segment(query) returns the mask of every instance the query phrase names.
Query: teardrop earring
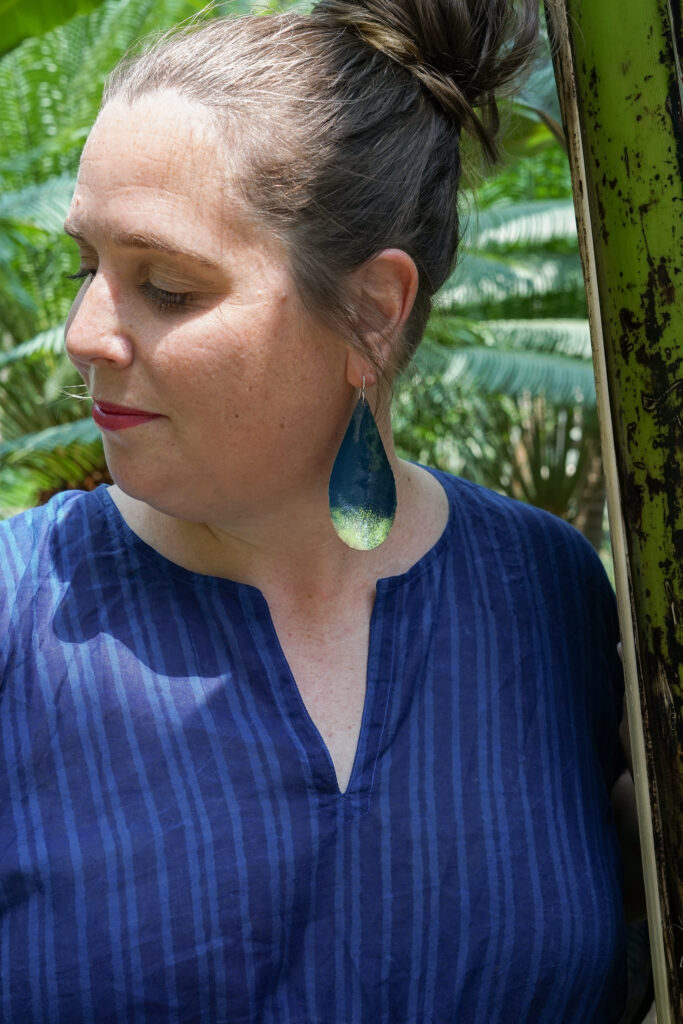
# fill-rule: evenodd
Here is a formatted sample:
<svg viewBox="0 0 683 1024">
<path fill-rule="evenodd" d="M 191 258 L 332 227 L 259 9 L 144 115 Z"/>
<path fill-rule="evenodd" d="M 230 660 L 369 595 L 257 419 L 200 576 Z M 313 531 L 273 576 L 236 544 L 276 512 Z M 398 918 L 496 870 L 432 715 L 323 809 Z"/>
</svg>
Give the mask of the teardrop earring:
<svg viewBox="0 0 683 1024">
<path fill-rule="evenodd" d="M 373 415 L 365 395 L 365 377 L 363 376 L 359 398 L 334 463 L 329 484 L 329 503 L 331 520 L 337 534 L 347 546 L 359 550 L 370 550 L 376 548 L 386 540 L 394 521 L 397 502 L 395 479 Z"/>
</svg>

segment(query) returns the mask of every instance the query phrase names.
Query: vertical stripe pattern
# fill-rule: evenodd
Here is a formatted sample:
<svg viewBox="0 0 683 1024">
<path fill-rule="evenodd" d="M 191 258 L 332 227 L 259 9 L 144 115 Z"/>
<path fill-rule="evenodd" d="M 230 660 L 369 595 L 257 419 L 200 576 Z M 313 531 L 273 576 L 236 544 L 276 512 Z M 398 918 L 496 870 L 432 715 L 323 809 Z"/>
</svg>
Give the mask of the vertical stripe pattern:
<svg viewBox="0 0 683 1024">
<path fill-rule="evenodd" d="M 621 767 L 617 733 L 621 696 L 614 600 L 597 556 L 574 529 L 546 514 L 439 472 L 450 501 L 449 525 L 436 545 L 405 574 L 378 581 L 369 643 L 366 703 L 349 789 L 341 794 L 329 754 L 302 702 L 261 592 L 250 586 L 188 572 L 163 558 L 129 531 L 105 489 L 57 495 L 48 505 L 0 524 L 0 1014 L 3 1024 L 156 1024 L 248 1024 L 611 1024 L 620 1018 L 624 979 L 620 867 L 608 793 Z"/>
</svg>

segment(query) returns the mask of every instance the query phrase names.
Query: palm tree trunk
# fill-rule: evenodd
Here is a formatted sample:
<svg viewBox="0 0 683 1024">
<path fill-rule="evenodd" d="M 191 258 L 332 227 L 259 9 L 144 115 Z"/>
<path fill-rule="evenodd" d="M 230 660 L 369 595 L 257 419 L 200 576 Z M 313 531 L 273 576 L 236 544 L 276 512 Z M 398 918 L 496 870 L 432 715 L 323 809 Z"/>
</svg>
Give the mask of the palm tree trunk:
<svg viewBox="0 0 683 1024">
<path fill-rule="evenodd" d="M 683 690 L 683 272 L 683 115 L 681 97 L 681 0 L 547 0 L 550 24 L 556 43 L 556 70 L 570 154 L 580 241 L 589 303 L 601 427 L 625 659 L 628 700 L 659 1024 L 683 1021 Z"/>
</svg>

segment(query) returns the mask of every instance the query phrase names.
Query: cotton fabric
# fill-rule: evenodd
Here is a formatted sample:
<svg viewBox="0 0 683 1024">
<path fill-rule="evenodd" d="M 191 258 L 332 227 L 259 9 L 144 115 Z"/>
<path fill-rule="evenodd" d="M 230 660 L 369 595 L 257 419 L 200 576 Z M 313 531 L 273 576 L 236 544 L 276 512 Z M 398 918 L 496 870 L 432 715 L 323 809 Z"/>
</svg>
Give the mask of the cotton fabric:
<svg viewBox="0 0 683 1024">
<path fill-rule="evenodd" d="M 57 495 L 47 505 L 0 524 L 0 1014 L 3 1024 L 201 1022 L 290 1024 L 610 1024 L 619 1018 L 625 983 L 619 856 L 608 794 L 621 768 L 617 733 L 621 698 L 614 599 L 598 557 L 576 530 L 546 513 L 437 472 L 451 504 L 447 528 L 437 544 L 406 573 L 379 581 L 371 626 L 366 699 L 358 749 L 347 792 L 340 794 L 328 752 L 299 695 L 261 593 L 251 586 L 189 572 L 162 557 L 129 530 L 105 488 Z"/>
</svg>

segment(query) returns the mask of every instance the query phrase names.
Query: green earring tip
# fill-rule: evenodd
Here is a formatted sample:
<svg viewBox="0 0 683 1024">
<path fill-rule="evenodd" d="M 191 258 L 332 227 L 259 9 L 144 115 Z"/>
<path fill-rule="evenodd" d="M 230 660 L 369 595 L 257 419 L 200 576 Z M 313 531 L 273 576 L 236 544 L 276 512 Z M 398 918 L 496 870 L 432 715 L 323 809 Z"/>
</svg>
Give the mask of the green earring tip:
<svg viewBox="0 0 683 1024">
<path fill-rule="evenodd" d="M 385 541 L 394 522 L 397 501 L 394 476 L 375 421 L 368 403 L 364 398 L 359 398 L 333 466 L 329 486 L 329 501 L 332 524 L 339 537 L 347 546 L 359 550 L 373 550 Z"/>
</svg>

